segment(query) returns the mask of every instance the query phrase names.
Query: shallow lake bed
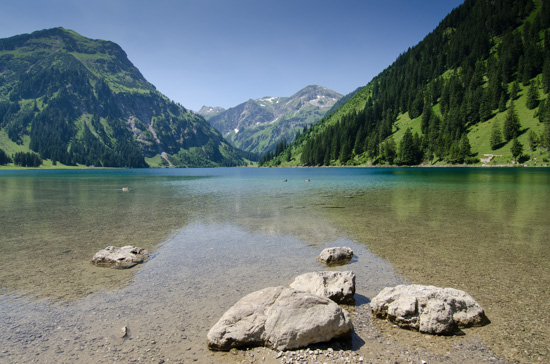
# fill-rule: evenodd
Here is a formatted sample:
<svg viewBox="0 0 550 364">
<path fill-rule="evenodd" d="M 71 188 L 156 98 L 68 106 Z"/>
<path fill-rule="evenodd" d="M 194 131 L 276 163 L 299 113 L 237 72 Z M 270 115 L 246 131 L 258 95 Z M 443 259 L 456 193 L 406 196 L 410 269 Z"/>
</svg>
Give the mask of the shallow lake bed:
<svg viewBox="0 0 550 364">
<path fill-rule="evenodd" d="M 244 295 L 267 286 L 282 285 L 303 272 L 326 269 L 314 260 L 323 248 L 336 245 L 350 245 L 358 256 L 340 270 L 353 270 L 357 275 L 358 305 L 352 310 L 356 334 L 351 352 L 375 362 L 391 360 L 399 362 L 416 359 L 431 361 L 545 362 L 549 357 L 544 345 L 548 340 L 548 298 L 549 236 L 550 176 L 549 170 L 412 169 L 297 169 L 138 170 L 0 173 L 0 186 L 3 193 L 0 212 L 2 258 L 0 309 L 7 314 L 0 319 L 0 361 L 15 362 L 153 362 L 240 362 L 251 359 L 250 352 L 214 353 L 206 349 L 205 333 L 231 305 Z M 469 292 L 484 307 L 492 323 L 484 327 L 466 330 L 463 337 L 428 337 L 370 318 L 367 301 L 385 286 L 408 282 L 455 287 Z M 152 259 L 130 270 L 111 270 L 90 265 L 91 255 L 107 245 L 139 245 L 154 252 Z M 276 353 L 255 349 L 256 359 L 275 360 Z M 121 338 L 120 329 L 127 326 L 128 337 Z"/>
</svg>

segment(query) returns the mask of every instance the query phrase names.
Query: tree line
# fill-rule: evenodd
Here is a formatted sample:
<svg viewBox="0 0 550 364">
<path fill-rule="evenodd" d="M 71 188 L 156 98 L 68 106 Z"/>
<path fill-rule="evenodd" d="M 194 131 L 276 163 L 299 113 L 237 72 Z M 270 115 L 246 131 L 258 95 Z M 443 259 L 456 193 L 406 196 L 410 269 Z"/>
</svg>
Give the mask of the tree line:
<svg viewBox="0 0 550 364">
<path fill-rule="evenodd" d="M 306 136 L 288 148 L 301 149 L 300 163 L 307 166 L 342 165 L 370 160 L 374 163 L 410 165 L 436 161 L 445 161 L 449 163 L 474 163 L 467 134 L 469 128 L 490 119 L 498 112 L 507 112 L 505 122 L 500 128 L 501 140 L 491 145 L 495 147 L 517 139 L 521 132 L 514 105 L 521 85 L 527 89 L 527 108 L 538 109 L 540 120 L 546 124 L 550 122 L 550 100 L 541 101 L 540 90 L 547 94 L 550 90 L 550 5 L 544 1 L 531 22 L 526 20 L 535 10 L 533 0 L 500 0 L 496 1 L 466 0 L 463 5 L 454 10 L 419 44 L 398 57 L 393 64 L 373 79 L 369 85 L 370 93 L 362 110 L 350 112 L 341 116 L 338 122 L 330 125 L 323 120 L 302 133 Z M 397 116 L 408 113 L 410 119 L 421 117 L 420 133 L 406 131 L 398 146 L 391 136 L 395 133 Z M 550 144 L 544 137 L 545 133 L 536 137 L 541 145 Z M 277 163 L 282 157 L 272 156 L 273 163 L 265 160 L 264 164 Z"/>
<path fill-rule="evenodd" d="M 10 157 L 3 149 L 0 149 L 0 165 L 6 165 L 12 163 L 16 166 L 27 167 L 36 167 L 40 166 L 43 162 L 41 157 L 35 153 L 31 152 L 17 152 Z"/>
</svg>

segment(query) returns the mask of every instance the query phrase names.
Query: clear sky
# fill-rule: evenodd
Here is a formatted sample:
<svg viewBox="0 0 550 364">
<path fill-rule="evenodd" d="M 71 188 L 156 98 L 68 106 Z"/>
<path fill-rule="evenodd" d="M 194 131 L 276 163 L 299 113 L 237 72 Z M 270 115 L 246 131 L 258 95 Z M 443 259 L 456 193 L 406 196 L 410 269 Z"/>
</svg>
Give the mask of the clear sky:
<svg viewBox="0 0 550 364">
<path fill-rule="evenodd" d="M 248 100 L 268 96 L 290 96 L 305 86 L 315 84 L 346 94 L 365 84 L 394 61 L 402 53 L 422 40 L 453 9 L 461 4 L 462 0 L 172 0 L 0 0 L 0 38 L 59 26 L 73 30 L 88 38 L 109 40 L 119 44 L 126 52 L 130 60 L 157 89 L 171 99 L 193 110 L 198 110 L 202 105 L 232 107 Z"/>
</svg>

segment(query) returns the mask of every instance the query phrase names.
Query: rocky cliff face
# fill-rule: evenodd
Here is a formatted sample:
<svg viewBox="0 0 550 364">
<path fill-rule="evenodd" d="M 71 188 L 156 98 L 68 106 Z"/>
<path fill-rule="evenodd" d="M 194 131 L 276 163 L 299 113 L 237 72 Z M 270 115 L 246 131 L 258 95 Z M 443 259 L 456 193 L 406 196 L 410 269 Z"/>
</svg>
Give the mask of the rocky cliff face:
<svg viewBox="0 0 550 364">
<path fill-rule="evenodd" d="M 289 97 L 266 97 L 259 99 L 251 100 L 217 114 L 209 118 L 209 123 L 234 145 L 246 151 L 262 154 L 275 148 L 276 144 L 285 139 L 290 142 L 294 139 L 296 132 L 305 126 L 310 125 L 321 119 L 326 112 L 343 96 L 339 93 L 320 86 L 308 86 Z"/>
</svg>

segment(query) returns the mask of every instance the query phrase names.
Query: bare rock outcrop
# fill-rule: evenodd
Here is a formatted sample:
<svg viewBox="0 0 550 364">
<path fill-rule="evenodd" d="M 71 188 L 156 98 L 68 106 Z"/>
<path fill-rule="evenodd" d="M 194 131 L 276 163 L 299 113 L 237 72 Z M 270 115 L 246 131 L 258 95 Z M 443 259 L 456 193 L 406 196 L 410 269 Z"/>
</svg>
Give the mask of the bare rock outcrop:
<svg viewBox="0 0 550 364">
<path fill-rule="evenodd" d="M 352 259 L 354 254 L 352 249 L 348 247 L 330 247 L 332 248 L 327 248 L 323 250 L 320 254 L 317 259 L 322 263 L 329 266 L 346 264 Z"/>
<path fill-rule="evenodd" d="M 370 305 L 373 312 L 377 317 L 386 318 L 400 327 L 417 330 L 423 333 L 434 334 L 451 334 L 460 328 L 485 325 L 488 320 L 482 308 L 470 295 L 463 291 L 451 288 L 441 288 L 432 286 L 414 285 L 399 285 L 395 287 L 386 287 L 371 301 Z"/>
<path fill-rule="evenodd" d="M 349 336 L 352 331 L 352 324 L 349 314 L 328 298 L 283 287 L 270 287 L 249 294 L 242 298 L 222 316 L 207 334 L 207 342 L 210 349 L 219 350 L 256 346 L 265 346 L 277 350 L 288 350 L 303 347 L 313 343 L 326 342 L 336 338 Z"/>
<path fill-rule="evenodd" d="M 300 291 L 304 291 L 328 298 L 338 303 L 353 304 L 355 301 L 355 274 L 350 271 L 322 271 L 320 272 L 309 272 L 296 277 L 289 285 L 290 288 Z"/>
<path fill-rule="evenodd" d="M 95 254 L 92 259 L 92 263 L 98 266 L 113 268 L 120 268 L 120 269 L 132 267 L 139 263 L 142 263 L 149 255 L 148 251 L 139 247 L 129 246 L 120 247 L 108 246 Z"/>
</svg>

